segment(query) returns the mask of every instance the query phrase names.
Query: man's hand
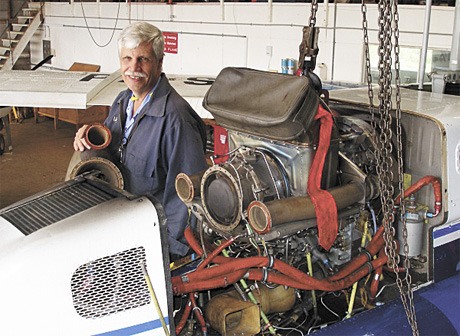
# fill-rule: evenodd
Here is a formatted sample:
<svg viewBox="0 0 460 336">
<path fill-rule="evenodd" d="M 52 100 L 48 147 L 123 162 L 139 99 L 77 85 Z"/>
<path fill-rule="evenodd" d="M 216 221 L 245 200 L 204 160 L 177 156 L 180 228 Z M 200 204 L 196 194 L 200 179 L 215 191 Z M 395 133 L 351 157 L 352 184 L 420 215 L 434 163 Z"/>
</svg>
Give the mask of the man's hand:
<svg viewBox="0 0 460 336">
<path fill-rule="evenodd" d="M 88 127 L 88 125 L 83 125 L 77 132 L 75 136 L 73 146 L 76 152 L 77 151 L 83 151 L 86 149 L 90 149 L 90 147 L 88 143 L 86 141 L 84 137 L 85 132 Z"/>
</svg>

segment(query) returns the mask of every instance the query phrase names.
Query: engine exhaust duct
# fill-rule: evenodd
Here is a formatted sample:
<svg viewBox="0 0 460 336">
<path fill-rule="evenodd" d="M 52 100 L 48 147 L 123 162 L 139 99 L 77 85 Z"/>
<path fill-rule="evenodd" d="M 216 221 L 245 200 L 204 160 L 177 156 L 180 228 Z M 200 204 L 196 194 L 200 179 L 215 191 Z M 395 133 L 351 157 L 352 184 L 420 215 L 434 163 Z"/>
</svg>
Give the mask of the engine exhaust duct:
<svg viewBox="0 0 460 336">
<path fill-rule="evenodd" d="M 196 197 L 200 197 L 201 181 L 206 169 L 201 172 L 193 175 L 188 175 L 184 173 L 181 173 L 176 176 L 175 183 L 175 187 L 179 198 L 185 203 L 189 203 Z"/>
<path fill-rule="evenodd" d="M 268 233 L 273 227 L 284 223 L 300 221 L 313 218 L 315 217 L 315 208 L 309 196 L 300 196 L 274 200 L 266 203 L 258 201 L 253 201 L 248 207 L 248 216 L 250 225 L 257 233 L 262 234 Z M 364 196 L 364 189 L 362 185 L 355 183 L 349 183 L 349 184 L 331 189 L 329 191 L 336 202 L 338 211 L 362 200 Z"/>
<path fill-rule="evenodd" d="M 111 138 L 111 132 L 105 125 L 98 123 L 93 123 L 88 126 L 85 131 L 83 137 L 90 146 L 91 149 L 83 151 L 75 151 L 69 163 L 66 175 L 65 180 L 73 179 L 79 175 L 96 170 L 98 178 L 108 183 L 115 188 L 122 189 L 124 188 L 124 179 L 120 170 L 114 162 L 111 157 L 105 149 L 110 144 Z"/>
</svg>

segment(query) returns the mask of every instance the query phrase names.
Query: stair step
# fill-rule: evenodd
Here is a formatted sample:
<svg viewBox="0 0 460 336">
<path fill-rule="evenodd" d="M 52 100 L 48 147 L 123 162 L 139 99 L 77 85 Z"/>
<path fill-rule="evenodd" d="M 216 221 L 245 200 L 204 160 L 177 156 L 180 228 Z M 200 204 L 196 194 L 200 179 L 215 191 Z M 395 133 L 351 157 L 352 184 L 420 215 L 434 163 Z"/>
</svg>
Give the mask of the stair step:
<svg viewBox="0 0 460 336">
<path fill-rule="evenodd" d="M 25 27 L 27 27 L 30 25 L 27 23 L 12 23 L 13 30 L 18 31 Z M 19 29 L 14 29 L 17 28 Z"/>
<path fill-rule="evenodd" d="M 9 47 L 4 47 L 0 46 L 0 53 L 4 55 L 5 54 L 8 52 L 9 52 L 13 49 Z"/>
<path fill-rule="evenodd" d="M 39 13 L 39 9 L 33 8 L 23 8 L 22 10 L 25 16 L 26 15 L 32 15 L 37 13 L 38 11 Z"/>
<path fill-rule="evenodd" d="M 35 17 L 33 16 L 17 16 L 16 18 L 18 23 L 21 24 L 25 24 L 29 22 Z"/>
<path fill-rule="evenodd" d="M 8 47 L 12 44 L 17 43 L 20 41 L 18 40 L 12 40 L 3 38 L 2 40 L 3 44 L 4 47 Z"/>
<path fill-rule="evenodd" d="M 19 19 L 21 20 L 25 20 L 32 19 L 35 17 L 33 16 L 24 16 L 18 15 L 17 17 L 18 21 Z"/>
<path fill-rule="evenodd" d="M 29 2 L 28 4 L 28 8 L 31 9 L 37 9 L 37 10 L 41 8 L 41 6 L 40 2 Z"/>
<path fill-rule="evenodd" d="M 1 55 L 0 54 L 0 59 L 1 59 L 5 60 L 9 58 L 9 56 Z"/>
<path fill-rule="evenodd" d="M 35 17 L 36 14 L 37 16 L 38 10 L 36 9 L 24 8 L 23 7 L 22 12 L 24 15 L 25 16 L 31 16 Z"/>
<path fill-rule="evenodd" d="M 8 31 L 8 32 L 10 35 L 11 36 L 24 35 L 25 32 L 20 31 L 16 31 L 14 30 L 12 31 Z"/>
</svg>

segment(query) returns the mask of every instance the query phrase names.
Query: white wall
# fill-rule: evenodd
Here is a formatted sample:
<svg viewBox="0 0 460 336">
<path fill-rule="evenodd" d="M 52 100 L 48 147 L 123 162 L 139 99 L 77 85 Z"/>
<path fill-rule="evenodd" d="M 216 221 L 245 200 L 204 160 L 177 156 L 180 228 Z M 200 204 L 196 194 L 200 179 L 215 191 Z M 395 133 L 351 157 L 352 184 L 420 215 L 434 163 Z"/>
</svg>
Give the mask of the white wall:
<svg viewBox="0 0 460 336">
<path fill-rule="evenodd" d="M 83 3 L 70 3 L 45 3 L 45 21 L 33 44 L 32 62 L 37 64 L 43 57 L 41 47 L 42 39 L 50 40 L 55 54 L 51 64 L 56 68 L 67 69 L 74 61 L 101 64 L 101 72 L 112 72 L 118 68 L 116 40 L 121 29 L 131 21 L 145 20 L 157 26 L 164 31 L 179 32 L 179 54 L 165 54 L 164 71 L 171 74 L 197 74 L 215 77 L 224 66 L 241 66 L 265 70 L 281 71 L 281 58 L 298 58 L 303 26 L 309 23 L 311 3 L 274 3 L 271 8 L 268 3 L 180 3 L 173 5 L 162 3 Z M 320 28 L 318 64 L 323 63 L 321 67 L 327 75 L 327 80 L 357 82 L 362 80 L 363 63 L 362 34 L 362 17 L 360 4 L 320 4 L 317 16 L 317 24 Z M 425 10 L 423 6 L 399 5 L 400 45 L 421 47 Z M 429 47 L 450 50 L 454 17 L 454 7 L 443 7 L 437 6 L 432 9 Z M 377 43 L 377 5 L 368 5 L 369 34 L 371 43 Z M 267 47 L 271 47 L 272 55 L 267 55 Z"/>
</svg>

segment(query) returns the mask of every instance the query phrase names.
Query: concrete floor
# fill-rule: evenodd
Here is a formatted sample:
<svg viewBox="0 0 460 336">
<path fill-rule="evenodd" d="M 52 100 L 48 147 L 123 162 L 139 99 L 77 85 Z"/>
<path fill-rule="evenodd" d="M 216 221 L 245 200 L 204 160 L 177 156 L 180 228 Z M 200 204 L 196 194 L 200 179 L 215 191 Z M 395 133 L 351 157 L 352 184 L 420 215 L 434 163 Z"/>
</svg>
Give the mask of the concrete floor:
<svg viewBox="0 0 460 336">
<path fill-rule="evenodd" d="M 68 164 L 74 151 L 72 144 L 76 129 L 74 125 L 63 122 L 58 122 L 58 129 L 54 130 L 52 118 L 40 118 L 37 124 L 33 118 L 28 118 L 19 123 L 11 122 L 12 152 L 6 152 L 0 156 L 0 209 L 15 202 L 42 191 L 64 180 Z"/>
</svg>

